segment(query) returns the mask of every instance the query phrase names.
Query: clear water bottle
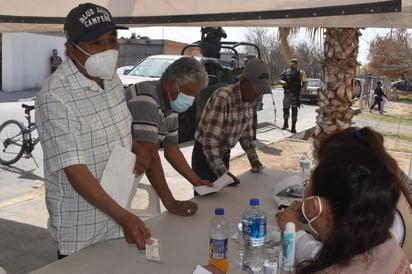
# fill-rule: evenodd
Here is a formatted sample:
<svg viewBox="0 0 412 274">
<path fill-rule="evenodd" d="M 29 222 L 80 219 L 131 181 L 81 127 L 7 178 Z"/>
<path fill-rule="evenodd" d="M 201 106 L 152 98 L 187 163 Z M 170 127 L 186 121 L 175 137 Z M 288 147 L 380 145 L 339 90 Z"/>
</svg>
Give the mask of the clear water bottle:
<svg viewBox="0 0 412 274">
<path fill-rule="evenodd" d="M 209 225 L 210 246 L 209 247 L 209 259 L 208 263 L 217 266 L 221 270 L 226 273 L 228 270 L 228 247 L 229 227 L 228 223 L 224 217 L 224 208 L 215 208 L 215 215 L 211 221 Z"/>
<path fill-rule="evenodd" d="M 253 197 L 250 201 L 250 206 L 244 212 L 242 216 L 242 222 L 243 236 L 246 244 L 247 241 L 250 246 L 256 247 L 254 246 L 263 246 L 265 242 L 267 229 L 266 215 L 264 211 L 259 207 L 259 199 Z"/>
<path fill-rule="evenodd" d="M 271 236 L 271 240 L 266 242 L 265 246 L 264 269 L 264 274 L 279 274 L 281 269 L 283 265 L 282 263 L 283 261 L 283 242 L 280 231 L 273 231 Z"/>
<path fill-rule="evenodd" d="M 239 265 L 241 265 L 243 264 L 244 250 L 244 242 L 243 235 L 242 224 L 240 221 L 237 225 L 237 245 L 236 260 Z"/>
<path fill-rule="evenodd" d="M 246 244 L 245 246 L 245 250 L 242 268 L 242 272 L 245 274 L 264 274 L 264 259 L 265 254 L 264 251 L 264 246 L 260 246 L 254 247 Z"/>
<path fill-rule="evenodd" d="M 306 180 L 310 178 L 311 160 L 307 153 L 308 152 L 304 152 L 302 156 L 300 158 L 300 165 L 302 172 L 302 176 L 304 180 Z"/>
<path fill-rule="evenodd" d="M 253 198 L 250 201 L 250 205 L 244 212 L 242 216 L 242 225 L 245 249 L 244 250 L 244 256 L 243 263 L 242 267 L 243 273 L 254 274 L 261 273 L 263 274 L 264 268 L 263 266 L 265 253 L 264 245 L 266 237 L 266 215 L 264 211 L 259 208 L 259 199 Z"/>
</svg>

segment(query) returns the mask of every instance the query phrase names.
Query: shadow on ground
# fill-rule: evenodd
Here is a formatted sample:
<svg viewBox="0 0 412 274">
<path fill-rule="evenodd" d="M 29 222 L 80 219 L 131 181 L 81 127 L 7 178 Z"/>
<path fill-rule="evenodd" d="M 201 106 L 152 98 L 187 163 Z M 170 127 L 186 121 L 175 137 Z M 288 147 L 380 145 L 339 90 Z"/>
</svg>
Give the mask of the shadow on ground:
<svg viewBox="0 0 412 274">
<path fill-rule="evenodd" d="M 21 274 L 30 272 L 54 261 L 57 259 L 56 249 L 49 233 L 46 229 L 34 226 L 2 219 L 0 219 L 0 230 L 1 234 L 0 247 L 0 264 L 7 272 L 7 274 Z"/>
<path fill-rule="evenodd" d="M 30 170 L 28 170 L 13 166 L 8 166 L 0 165 L 0 171 L 8 172 L 12 174 L 16 174 L 17 176 L 16 178 L 22 179 L 33 180 L 44 180 L 44 178 L 35 174 L 34 172 L 38 169 L 35 168 Z"/>
</svg>

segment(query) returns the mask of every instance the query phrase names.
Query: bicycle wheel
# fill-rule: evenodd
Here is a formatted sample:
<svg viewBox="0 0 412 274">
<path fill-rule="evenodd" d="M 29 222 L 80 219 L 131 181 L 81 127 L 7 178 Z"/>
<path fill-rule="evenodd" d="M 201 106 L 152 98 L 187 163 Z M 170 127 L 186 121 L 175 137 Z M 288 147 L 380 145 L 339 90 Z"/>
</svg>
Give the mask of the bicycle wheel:
<svg viewBox="0 0 412 274">
<path fill-rule="evenodd" d="M 13 164 L 19 160 L 22 156 L 24 151 L 23 142 L 23 128 L 21 124 L 17 121 L 13 120 L 10 120 L 3 123 L 0 127 L 0 163 L 5 165 L 9 165 Z"/>
</svg>

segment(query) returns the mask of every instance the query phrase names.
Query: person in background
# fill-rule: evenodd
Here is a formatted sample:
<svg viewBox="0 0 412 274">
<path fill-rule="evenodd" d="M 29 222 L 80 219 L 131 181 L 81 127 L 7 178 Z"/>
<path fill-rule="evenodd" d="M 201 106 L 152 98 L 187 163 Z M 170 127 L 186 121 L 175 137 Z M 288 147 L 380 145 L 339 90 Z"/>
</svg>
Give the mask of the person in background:
<svg viewBox="0 0 412 274">
<path fill-rule="evenodd" d="M 374 91 L 374 102 L 370 108 L 370 112 L 372 113 L 372 111 L 376 105 L 378 105 L 378 109 L 380 114 L 383 114 L 383 110 L 381 107 L 381 103 L 383 100 L 383 96 L 386 97 L 388 96 L 383 92 L 382 86 L 382 82 L 381 81 L 377 81 L 377 85 Z"/>
<path fill-rule="evenodd" d="M 386 162 L 377 153 L 361 144 L 343 144 L 332 149 L 328 149 L 328 153 L 322 156 L 312 173 L 311 178 L 306 185 L 303 200 L 300 207 L 290 206 L 278 215 L 279 226 L 284 229 L 286 222 L 293 221 L 296 226 L 297 235 L 296 245 L 297 249 L 302 248 L 301 237 L 311 237 L 308 233 L 304 232 L 298 218 L 301 214 L 308 223 L 310 229 L 314 235 L 320 239 L 321 245 L 316 247 L 317 251 L 315 256 L 302 261 L 297 266 L 296 273 L 412 273 L 407 256 L 391 234 L 390 229 L 394 221 L 396 208 L 400 195 L 400 185 L 398 173 L 394 172 L 391 163 Z"/>
<path fill-rule="evenodd" d="M 263 94 L 271 94 L 270 73 L 268 66 L 261 59 L 252 59 L 248 63 L 241 74 L 238 76 L 239 80 L 237 83 L 220 88 L 213 93 L 207 102 L 196 130 L 195 135 L 195 142 L 192 154 L 192 169 L 203 179 L 214 181 L 219 177 L 226 173 L 233 177 L 238 184 L 239 180 L 233 175 L 229 171 L 230 150 L 239 142 L 246 153 L 252 167 L 252 172 L 258 172 L 264 167 L 257 157 L 256 148 L 253 139 L 253 114 L 255 102 L 261 98 Z"/>
<path fill-rule="evenodd" d="M 51 74 L 62 64 L 62 59 L 58 54 L 58 53 L 57 49 L 53 49 L 52 52 L 52 56 L 50 56 L 50 60 Z"/>
<path fill-rule="evenodd" d="M 119 145 L 134 152 L 136 156 L 135 174 L 142 174 L 150 164 L 150 157 L 143 147 L 133 141 L 130 127 L 132 118 L 126 104 L 123 86 L 116 72 L 117 60 L 119 45 L 117 41 L 117 29 L 128 29 L 115 24 L 110 13 L 106 8 L 90 3 L 85 3 L 77 6 L 68 13 L 64 25 L 64 30 L 67 40 L 65 44 L 68 57 L 61 67 L 46 80 L 36 98 L 35 106 L 37 127 L 44 156 L 44 169 L 46 196 L 46 203 L 49 214 L 48 228 L 58 249 L 58 258 L 65 257 L 97 243 L 116 238 L 126 237 L 127 242 L 136 244 L 137 248 L 143 249 L 151 234 L 142 220 L 122 207 L 110 197 L 100 184 L 104 169 L 114 147 Z"/>
<path fill-rule="evenodd" d="M 291 110 L 291 120 L 292 124 L 291 131 L 292 133 L 296 133 L 296 125 L 298 113 L 298 108 L 300 108 L 301 102 L 300 97 L 301 91 L 307 89 L 307 79 L 306 75 L 304 71 L 299 69 L 298 60 L 296 59 L 290 59 L 290 68 L 284 71 L 280 76 L 280 82 L 284 90 L 283 109 L 283 115 L 284 123 L 281 129 L 285 130 L 289 128 L 289 124 L 288 122 L 290 114 L 290 108 Z"/>
<path fill-rule="evenodd" d="M 221 45 L 221 39 L 227 37 L 227 35 L 225 31 L 222 27 L 201 27 L 201 46 L 202 56 L 207 57 L 219 59 L 221 54 L 220 55 Z"/>
<path fill-rule="evenodd" d="M 126 98 L 133 117 L 132 129 L 135 140 L 149 152 L 152 160 L 146 174 L 151 184 L 154 188 L 165 206 L 171 213 L 184 216 L 188 216 L 197 212 L 197 205 L 190 201 L 181 201 L 175 200 L 167 184 L 158 149 L 162 144 L 166 160 L 184 177 L 194 186 L 206 185 L 212 186 L 211 182 L 200 177 L 190 168 L 178 145 L 178 113 L 184 112 L 193 104 L 194 98 L 208 83 L 208 76 L 203 65 L 193 57 L 182 57 L 174 62 L 168 67 L 159 80 L 142 82 L 129 86 L 126 91 Z"/>
</svg>

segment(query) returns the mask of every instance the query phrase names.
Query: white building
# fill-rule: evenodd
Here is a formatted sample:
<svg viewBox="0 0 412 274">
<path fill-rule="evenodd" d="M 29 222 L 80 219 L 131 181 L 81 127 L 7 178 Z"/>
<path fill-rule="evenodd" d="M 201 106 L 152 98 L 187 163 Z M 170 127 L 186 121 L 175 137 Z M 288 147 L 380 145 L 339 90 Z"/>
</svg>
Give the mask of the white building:
<svg viewBox="0 0 412 274">
<path fill-rule="evenodd" d="M 65 49 L 64 44 L 66 40 L 63 35 L 18 32 L 12 33 L 5 32 L 1 34 L 2 38 L 1 67 L 1 84 L 0 91 L 9 92 L 40 88 L 42 84 L 50 74 L 50 64 L 49 60 L 53 49 L 57 49 L 60 57 L 65 60 Z"/>
</svg>

